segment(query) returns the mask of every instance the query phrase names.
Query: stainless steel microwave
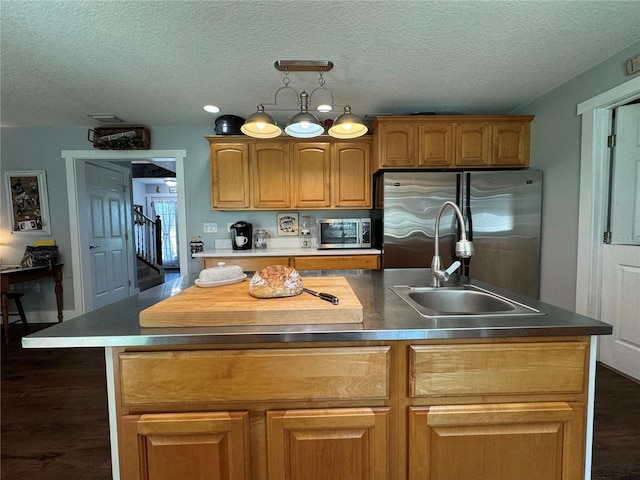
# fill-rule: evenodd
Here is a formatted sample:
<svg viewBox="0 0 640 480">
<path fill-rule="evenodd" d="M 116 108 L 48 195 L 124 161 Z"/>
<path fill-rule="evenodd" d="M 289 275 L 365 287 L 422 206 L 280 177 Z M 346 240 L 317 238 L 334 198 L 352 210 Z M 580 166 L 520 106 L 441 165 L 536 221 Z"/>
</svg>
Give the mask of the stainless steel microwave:
<svg viewBox="0 0 640 480">
<path fill-rule="evenodd" d="M 371 247 L 371 218 L 347 218 L 345 219 L 317 219 L 317 249 L 323 249 L 367 248 Z"/>
</svg>

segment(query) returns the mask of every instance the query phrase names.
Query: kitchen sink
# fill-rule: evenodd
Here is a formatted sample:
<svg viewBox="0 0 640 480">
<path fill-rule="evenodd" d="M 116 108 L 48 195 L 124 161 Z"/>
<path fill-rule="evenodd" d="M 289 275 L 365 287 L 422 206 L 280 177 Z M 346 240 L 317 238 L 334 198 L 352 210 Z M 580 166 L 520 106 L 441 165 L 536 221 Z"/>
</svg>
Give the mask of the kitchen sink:
<svg viewBox="0 0 640 480">
<path fill-rule="evenodd" d="M 440 287 L 406 286 L 394 286 L 390 289 L 420 314 L 426 317 L 476 317 L 546 315 L 534 308 L 473 285 L 460 285 L 462 286 Z"/>
</svg>

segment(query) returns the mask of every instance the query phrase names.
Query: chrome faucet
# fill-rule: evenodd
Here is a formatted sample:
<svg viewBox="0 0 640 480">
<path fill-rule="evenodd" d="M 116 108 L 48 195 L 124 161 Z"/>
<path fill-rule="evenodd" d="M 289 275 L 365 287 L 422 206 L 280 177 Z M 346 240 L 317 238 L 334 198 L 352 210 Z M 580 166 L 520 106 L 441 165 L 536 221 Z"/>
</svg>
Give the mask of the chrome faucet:
<svg viewBox="0 0 640 480">
<path fill-rule="evenodd" d="M 460 208 L 454 203 L 450 201 L 446 201 L 440 207 L 436 217 L 435 230 L 435 250 L 431 265 L 432 277 L 432 287 L 442 287 L 444 283 L 454 271 L 460 267 L 461 263 L 457 260 L 449 267 L 445 270 L 442 269 L 442 263 L 439 250 L 439 228 L 441 216 L 445 208 L 449 206 L 453 208 L 459 224 L 460 236 L 460 240 L 456 242 L 455 252 L 457 257 L 462 258 L 468 258 L 472 256 L 474 252 L 474 247 L 472 242 L 467 239 L 464 221 Z"/>
</svg>

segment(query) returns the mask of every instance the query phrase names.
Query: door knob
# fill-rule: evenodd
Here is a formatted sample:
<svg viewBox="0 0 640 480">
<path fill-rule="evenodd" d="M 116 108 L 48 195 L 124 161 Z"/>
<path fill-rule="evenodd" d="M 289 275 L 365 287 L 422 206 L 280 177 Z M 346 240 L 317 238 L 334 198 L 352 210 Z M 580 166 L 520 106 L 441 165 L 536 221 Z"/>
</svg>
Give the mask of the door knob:
<svg viewBox="0 0 640 480">
<path fill-rule="evenodd" d="M 90 250 L 91 249 L 96 249 L 101 247 L 98 245 L 89 245 Z"/>
</svg>

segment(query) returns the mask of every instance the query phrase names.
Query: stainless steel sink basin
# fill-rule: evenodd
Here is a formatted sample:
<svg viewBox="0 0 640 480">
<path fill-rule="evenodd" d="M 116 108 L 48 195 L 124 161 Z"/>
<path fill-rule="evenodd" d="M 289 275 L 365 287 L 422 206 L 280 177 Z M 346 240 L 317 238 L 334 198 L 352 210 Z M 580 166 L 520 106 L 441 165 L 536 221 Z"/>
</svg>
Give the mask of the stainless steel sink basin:
<svg viewBox="0 0 640 480">
<path fill-rule="evenodd" d="M 462 285 L 453 287 L 429 287 L 407 286 L 395 286 L 390 288 L 402 299 L 422 315 L 426 317 L 464 317 L 511 316 L 546 315 L 534 308 L 472 285 Z"/>
</svg>

